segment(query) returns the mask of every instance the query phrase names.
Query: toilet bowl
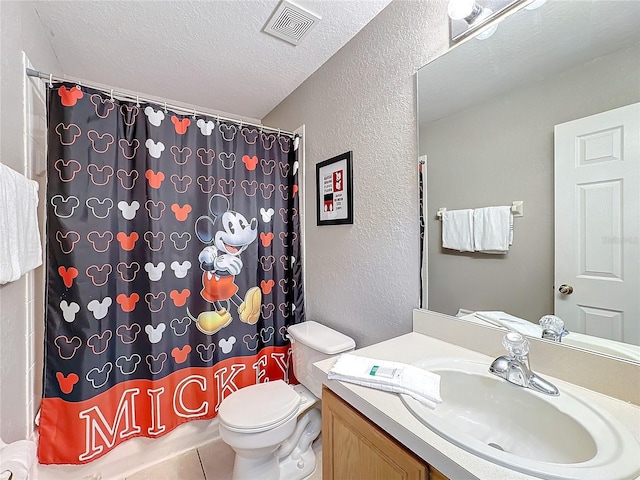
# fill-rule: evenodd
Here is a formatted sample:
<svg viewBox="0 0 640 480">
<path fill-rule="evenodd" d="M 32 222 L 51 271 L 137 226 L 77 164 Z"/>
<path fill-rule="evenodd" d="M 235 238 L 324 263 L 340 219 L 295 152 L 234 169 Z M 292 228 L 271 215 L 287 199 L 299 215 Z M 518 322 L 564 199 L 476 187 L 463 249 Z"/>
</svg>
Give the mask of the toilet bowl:
<svg viewBox="0 0 640 480">
<path fill-rule="evenodd" d="M 351 350 L 355 347 L 355 342 L 349 337 L 316 322 L 310 321 L 288 327 L 289 337 L 292 343 L 292 355 L 294 372 L 301 384 L 293 386 L 281 380 L 252 385 L 238 390 L 223 400 L 218 411 L 219 425 L 221 437 L 236 453 L 232 480 L 253 480 L 257 479 L 274 480 L 301 480 L 315 471 L 316 457 L 311 444 L 319 436 L 321 428 L 321 413 L 318 407 L 322 384 L 311 376 L 311 367 L 314 362 Z"/>
</svg>

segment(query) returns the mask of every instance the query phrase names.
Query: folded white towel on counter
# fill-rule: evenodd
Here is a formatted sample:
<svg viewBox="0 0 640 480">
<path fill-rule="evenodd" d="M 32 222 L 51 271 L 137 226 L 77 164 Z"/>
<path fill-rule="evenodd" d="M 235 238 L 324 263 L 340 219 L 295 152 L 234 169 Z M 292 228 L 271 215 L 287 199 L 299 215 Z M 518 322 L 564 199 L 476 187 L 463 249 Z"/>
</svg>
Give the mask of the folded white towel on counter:
<svg viewBox="0 0 640 480">
<path fill-rule="evenodd" d="M 38 184 L 1 163 L 0 164 L 0 284 L 17 280 L 24 274 L 42 264 L 42 249 L 38 224 L 37 212 L 38 198 Z"/>
<path fill-rule="evenodd" d="M 473 209 L 463 209 L 461 210 L 446 210 L 442 212 L 442 247 L 463 252 L 471 252 L 475 250 L 474 246 L 473 229 Z"/>
<path fill-rule="evenodd" d="M 430 408 L 434 408 L 437 404 L 442 402 L 440 395 L 440 376 L 414 366 L 397 362 L 373 359 L 352 354 L 342 354 L 328 373 L 328 378 L 395 393 L 405 393 Z"/>
<path fill-rule="evenodd" d="M 509 247 L 513 242 L 513 217 L 510 206 L 499 206 L 495 207 L 476 208 L 473 213 L 473 240 L 475 250 L 485 253 L 495 253 L 502 254 L 507 253 Z"/>
<path fill-rule="evenodd" d="M 502 311 L 477 311 L 473 314 L 479 318 L 495 325 L 495 326 L 499 326 L 527 335 L 534 337 L 541 338 L 542 334 L 542 328 L 538 325 L 521 318 L 509 314 Z"/>
<path fill-rule="evenodd" d="M 5 472 L 11 472 L 10 480 L 27 480 L 29 475 L 30 470 L 36 458 L 36 444 L 30 440 L 20 440 L 3 446 L 0 450 L 0 474 L 8 474 Z"/>
</svg>

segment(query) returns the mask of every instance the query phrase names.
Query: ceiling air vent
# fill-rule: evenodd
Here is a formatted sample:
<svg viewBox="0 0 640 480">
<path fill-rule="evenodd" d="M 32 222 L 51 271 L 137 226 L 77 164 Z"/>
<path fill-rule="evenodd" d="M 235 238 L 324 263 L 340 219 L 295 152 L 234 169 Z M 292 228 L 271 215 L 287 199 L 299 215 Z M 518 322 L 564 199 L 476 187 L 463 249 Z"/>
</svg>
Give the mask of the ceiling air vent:
<svg viewBox="0 0 640 480">
<path fill-rule="evenodd" d="M 282 0 L 267 23 L 264 28 L 264 32 L 294 45 L 298 45 L 303 38 L 314 28 L 321 19 L 320 17 L 286 0 Z"/>
</svg>

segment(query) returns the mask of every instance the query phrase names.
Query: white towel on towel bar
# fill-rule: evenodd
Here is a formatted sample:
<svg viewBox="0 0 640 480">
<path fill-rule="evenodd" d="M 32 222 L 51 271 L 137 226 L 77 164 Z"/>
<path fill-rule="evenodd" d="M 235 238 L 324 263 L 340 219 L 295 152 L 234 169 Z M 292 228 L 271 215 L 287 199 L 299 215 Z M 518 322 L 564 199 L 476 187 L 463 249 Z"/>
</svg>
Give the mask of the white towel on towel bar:
<svg viewBox="0 0 640 480">
<path fill-rule="evenodd" d="M 351 354 L 342 354 L 328 372 L 328 378 L 395 393 L 403 393 L 409 395 L 428 407 L 433 408 L 442 401 L 440 394 L 440 376 L 414 366 L 397 362 L 378 360 Z"/>
<path fill-rule="evenodd" d="M 42 264 L 42 249 L 38 224 L 37 212 L 38 198 L 38 184 L 1 163 L 0 164 L 0 284 L 17 280 L 25 273 L 37 267 Z"/>
<path fill-rule="evenodd" d="M 513 243 L 513 217 L 510 206 L 497 206 L 493 207 L 478 208 L 473 211 L 473 239 L 475 250 L 485 253 L 490 253 L 505 254 L 509 250 L 509 246 Z"/>
<path fill-rule="evenodd" d="M 446 210 L 442 212 L 442 244 L 443 248 L 457 250 L 463 252 L 472 252 L 476 249 L 474 248 L 473 227 L 473 209 L 463 209 L 461 210 Z"/>
</svg>

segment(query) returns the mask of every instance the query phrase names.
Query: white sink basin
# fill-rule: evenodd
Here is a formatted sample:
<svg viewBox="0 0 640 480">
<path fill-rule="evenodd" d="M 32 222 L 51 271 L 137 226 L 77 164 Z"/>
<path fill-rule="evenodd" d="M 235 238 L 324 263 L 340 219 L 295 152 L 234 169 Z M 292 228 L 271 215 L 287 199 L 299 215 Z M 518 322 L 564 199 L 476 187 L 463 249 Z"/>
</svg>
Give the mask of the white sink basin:
<svg viewBox="0 0 640 480">
<path fill-rule="evenodd" d="M 419 362 L 414 365 L 441 375 L 441 396 L 444 401 L 432 410 L 406 395 L 400 395 L 409 410 L 429 428 L 447 440 L 470 452 L 490 461 L 521 472 L 547 479 L 606 479 L 611 480 L 634 479 L 640 472 L 640 445 L 629 431 L 607 413 L 598 411 L 560 387 L 560 396 L 552 397 L 512 384 L 489 373 L 487 364 L 459 359 L 440 359 Z"/>
</svg>

